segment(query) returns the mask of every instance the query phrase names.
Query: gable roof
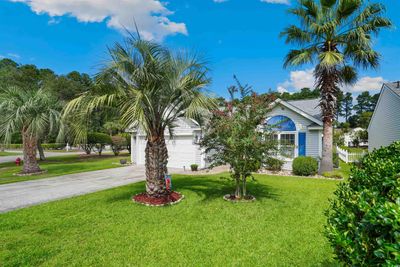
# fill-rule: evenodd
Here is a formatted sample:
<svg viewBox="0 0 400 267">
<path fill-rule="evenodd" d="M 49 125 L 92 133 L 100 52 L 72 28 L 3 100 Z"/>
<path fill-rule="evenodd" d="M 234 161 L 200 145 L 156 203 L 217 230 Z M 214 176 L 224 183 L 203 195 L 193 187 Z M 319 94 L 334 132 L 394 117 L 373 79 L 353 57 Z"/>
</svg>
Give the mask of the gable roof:
<svg viewBox="0 0 400 267">
<path fill-rule="evenodd" d="M 318 104 L 319 104 L 319 99 L 299 100 L 289 101 L 285 101 L 281 99 L 277 99 L 272 105 L 275 105 L 279 103 L 283 105 L 293 111 L 297 113 L 315 123 L 318 125 L 322 126 L 323 124 L 322 119 L 322 115 L 321 110 Z"/>
<path fill-rule="evenodd" d="M 379 98 L 376 105 L 372 116 L 369 123 L 367 130 L 369 131 L 370 128 L 375 118 L 376 113 L 381 101 L 381 99 L 385 90 L 388 90 L 394 94 L 390 94 L 394 96 L 396 96 L 400 98 L 400 81 L 398 81 L 396 82 L 384 83 L 382 86 L 380 93 Z"/>
<path fill-rule="evenodd" d="M 315 99 L 301 100 L 287 101 L 287 102 L 292 105 L 303 111 L 308 114 L 321 121 L 322 119 L 322 112 L 320 107 L 319 104 L 320 99 Z"/>
<path fill-rule="evenodd" d="M 174 124 L 175 124 L 174 131 L 176 136 L 181 135 L 185 135 L 190 134 L 194 131 L 199 130 L 201 130 L 201 127 L 198 122 L 192 119 L 183 117 L 179 117 Z M 127 129 L 126 130 L 127 132 L 134 133 L 139 133 L 140 135 L 144 135 L 144 130 L 139 127 L 135 125 L 133 125 Z M 168 131 L 166 131 L 166 135 L 170 135 Z"/>
<path fill-rule="evenodd" d="M 400 81 L 396 82 L 388 83 L 386 83 L 383 85 L 387 87 L 396 94 L 400 97 Z"/>
</svg>

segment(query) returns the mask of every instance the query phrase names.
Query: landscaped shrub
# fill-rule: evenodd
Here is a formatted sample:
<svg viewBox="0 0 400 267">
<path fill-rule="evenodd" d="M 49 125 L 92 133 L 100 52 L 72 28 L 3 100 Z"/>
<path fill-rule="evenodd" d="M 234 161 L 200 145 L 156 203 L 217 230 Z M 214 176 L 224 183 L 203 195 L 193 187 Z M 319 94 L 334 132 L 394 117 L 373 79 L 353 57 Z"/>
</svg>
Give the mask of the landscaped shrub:
<svg viewBox="0 0 400 267">
<path fill-rule="evenodd" d="M 127 144 L 127 141 L 125 137 L 117 135 L 118 136 L 112 136 L 111 139 L 112 142 L 111 147 L 113 152 L 115 156 L 118 156 L 120 152 L 121 151 L 126 148 Z"/>
<path fill-rule="evenodd" d="M 125 138 L 127 143 L 126 146 L 127 151 L 128 149 L 129 154 L 131 154 L 131 134 L 127 133 L 123 133 L 119 135 Z"/>
<path fill-rule="evenodd" d="M 266 169 L 272 171 L 281 171 L 284 164 L 284 161 L 277 159 L 278 158 L 269 157 L 266 161 Z"/>
<path fill-rule="evenodd" d="M 47 143 L 45 144 L 41 144 L 42 148 L 46 150 L 52 150 L 61 149 L 65 148 L 66 144 L 62 143 Z M 7 149 L 21 149 L 23 148 L 23 144 L 6 144 L 5 147 Z"/>
<path fill-rule="evenodd" d="M 318 163 L 316 159 L 312 157 L 309 157 L 301 156 L 294 159 L 292 165 L 293 172 L 295 175 L 306 176 L 315 175 L 318 171 Z"/>
<path fill-rule="evenodd" d="M 192 171 L 198 171 L 198 164 L 193 164 L 191 165 L 190 166 Z"/>
<path fill-rule="evenodd" d="M 3 146 L 7 149 L 22 149 L 23 147 L 23 145 L 21 144 L 6 144 Z"/>
<path fill-rule="evenodd" d="M 83 149 L 85 150 L 87 154 L 90 154 L 91 150 L 95 148 L 97 151 L 99 155 L 101 155 L 103 148 L 104 150 L 105 145 L 109 145 L 112 143 L 111 138 L 109 135 L 103 133 L 99 133 L 96 132 L 92 133 L 88 133 L 87 137 L 87 141 L 86 144 L 82 145 Z"/>
<path fill-rule="evenodd" d="M 361 159 L 358 165 L 353 167 L 349 180 L 340 184 L 334 194 L 334 198 L 330 203 L 330 207 L 327 212 L 328 222 L 326 228 L 326 234 L 338 259 L 346 265 L 359 266 L 400 266 L 400 142 L 397 142 L 388 147 L 377 150 Z"/>
<path fill-rule="evenodd" d="M 42 148 L 46 150 L 59 150 L 65 148 L 66 144 L 62 143 L 49 143 L 45 144 L 41 144 Z"/>
</svg>

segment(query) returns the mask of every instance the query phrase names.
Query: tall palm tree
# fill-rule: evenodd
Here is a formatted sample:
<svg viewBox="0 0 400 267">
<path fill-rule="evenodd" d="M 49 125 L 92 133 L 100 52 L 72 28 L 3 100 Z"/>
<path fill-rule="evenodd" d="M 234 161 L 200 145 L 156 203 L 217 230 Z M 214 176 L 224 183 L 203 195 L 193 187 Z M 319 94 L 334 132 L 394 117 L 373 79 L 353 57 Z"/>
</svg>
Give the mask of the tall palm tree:
<svg viewBox="0 0 400 267">
<path fill-rule="evenodd" d="M 67 115 L 79 113 L 84 114 L 90 114 L 101 108 L 112 106 L 119 110 L 122 124 L 126 127 L 134 127 L 145 132 L 147 140 L 145 151 L 146 191 L 149 196 L 156 197 L 166 196 L 165 183 L 165 177 L 167 173 L 168 153 L 165 140 L 165 132 L 169 130 L 171 137 L 178 118 L 184 117 L 196 119 L 205 111 L 215 107 L 214 103 L 204 92 L 204 87 L 209 84 L 210 80 L 207 76 L 208 71 L 204 64 L 195 56 L 191 56 L 182 52 L 175 54 L 158 44 L 130 36 L 123 45 L 118 43 L 108 51 L 112 59 L 96 77 L 97 86 L 92 90 L 84 94 L 72 101 L 66 106 L 65 113 Z M 80 136 L 84 136 L 84 131 L 82 127 L 76 134 Z"/>
<path fill-rule="evenodd" d="M 382 28 L 387 28 L 391 26 L 391 21 L 383 16 L 385 9 L 383 5 L 361 0 L 300 0 L 297 6 L 288 11 L 299 19 L 299 26 L 293 25 L 289 26 L 280 34 L 286 38 L 286 43 L 297 45 L 299 49 L 292 50 L 286 55 L 284 66 L 295 66 L 305 64 L 316 64 L 314 74 L 316 81 L 316 87 L 320 89 L 321 97 L 320 106 L 322 110 L 323 122 L 323 143 L 322 160 L 320 168 L 320 172 L 333 170 L 332 153 L 332 127 L 337 107 L 337 95 L 338 89 L 341 85 L 354 83 L 357 78 L 356 67 L 373 68 L 378 67 L 380 55 L 372 48 L 372 36 L 378 34 Z"/>
<path fill-rule="evenodd" d="M 41 171 L 36 158 L 38 138 L 48 131 L 53 132 L 58 131 L 61 124 L 61 109 L 58 101 L 54 98 L 50 92 L 43 89 L 29 89 L 25 90 L 18 87 L 10 87 L 0 90 L 0 139 L 6 143 L 10 142 L 12 133 L 21 132 L 22 136 L 24 157 L 22 174 L 29 174 L 36 173 Z"/>
</svg>

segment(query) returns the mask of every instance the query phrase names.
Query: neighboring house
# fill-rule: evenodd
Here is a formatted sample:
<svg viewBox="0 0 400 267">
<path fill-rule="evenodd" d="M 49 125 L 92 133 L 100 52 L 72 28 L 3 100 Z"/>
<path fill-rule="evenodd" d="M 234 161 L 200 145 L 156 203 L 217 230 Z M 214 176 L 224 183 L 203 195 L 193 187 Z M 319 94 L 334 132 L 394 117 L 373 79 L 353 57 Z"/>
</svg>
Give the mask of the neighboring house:
<svg viewBox="0 0 400 267">
<path fill-rule="evenodd" d="M 395 141 L 400 140 L 400 82 L 393 83 L 387 83 L 383 84 L 379 98 L 375 109 L 368 128 L 369 140 L 369 151 L 372 151 L 374 149 L 389 145 Z"/>
<path fill-rule="evenodd" d="M 300 156 L 311 156 L 317 158 L 321 157 L 322 151 L 322 137 L 323 123 L 321 119 L 321 111 L 318 105 L 319 99 L 292 101 L 284 101 L 279 99 L 272 104 L 270 112 L 266 116 L 265 123 L 271 126 L 275 132 L 274 136 L 279 142 L 282 153 L 278 156 L 287 162 L 286 168 L 291 168 L 291 162 L 293 158 Z M 166 132 L 167 147 L 169 155 L 168 166 L 178 168 L 190 168 L 190 164 L 198 164 L 201 169 L 207 167 L 206 157 L 199 146 L 198 143 L 202 135 L 202 129 L 195 121 L 181 118 L 178 122 L 178 126 L 174 130 L 174 137 L 169 140 L 169 133 Z M 134 163 L 140 165 L 145 164 L 145 155 L 146 137 L 142 131 L 134 131 L 132 134 L 131 156 Z"/>
<path fill-rule="evenodd" d="M 344 142 L 346 147 L 352 147 L 354 146 L 353 141 L 356 137 L 357 133 L 361 131 L 365 131 L 366 130 L 360 127 L 356 127 L 358 128 L 350 129 L 350 131 L 344 134 Z M 357 145 L 360 146 L 366 147 L 368 146 L 368 142 L 361 142 Z"/>
</svg>

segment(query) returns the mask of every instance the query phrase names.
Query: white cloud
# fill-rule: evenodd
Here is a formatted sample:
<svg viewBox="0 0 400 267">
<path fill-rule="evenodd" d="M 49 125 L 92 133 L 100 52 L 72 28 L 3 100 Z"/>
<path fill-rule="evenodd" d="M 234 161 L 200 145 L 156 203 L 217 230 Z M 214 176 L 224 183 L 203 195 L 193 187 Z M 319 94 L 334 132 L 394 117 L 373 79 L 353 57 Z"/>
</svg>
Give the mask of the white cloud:
<svg viewBox="0 0 400 267">
<path fill-rule="evenodd" d="M 66 15 L 74 17 L 81 22 L 101 22 L 105 21 L 109 27 L 122 31 L 125 27 L 130 30 L 135 31 L 134 20 L 136 20 L 138 27 L 143 38 L 150 39 L 160 40 L 169 35 L 179 34 L 178 33 L 187 35 L 187 29 L 185 24 L 171 21 L 168 17 L 174 13 L 166 8 L 166 3 L 155 0 L 9 0 L 13 2 L 22 2 L 30 6 L 32 11 L 38 14 L 47 14 L 51 17 L 54 18 Z"/>
<path fill-rule="evenodd" d="M 281 93 L 284 92 L 292 92 L 297 91 L 305 87 L 314 88 L 315 80 L 313 74 L 313 69 L 305 69 L 307 70 L 291 71 L 290 74 L 289 79 L 277 85 L 276 91 Z M 377 77 L 363 76 L 352 86 L 345 86 L 342 90 L 349 92 L 353 92 L 353 93 L 365 91 L 373 91 L 380 90 L 385 80 L 383 77 Z"/>
<path fill-rule="evenodd" d="M 12 58 L 19 59 L 21 58 L 21 56 L 17 54 L 13 53 L 7 53 L 7 56 Z"/>
<path fill-rule="evenodd" d="M 282 86 L 278 86 L 277 88 L 277 92 L 279 93 L 283 93 L 288 92 L 288 90 Z"/>
<path fill-rule="evenodd" d="M 51 17 L 51 18 L 48 22 L 49 25 L 52 25 L 59 24 L 61 21 L 62 20 L 54 17 Z"/>
<path fill-rule="evenodd" d="M 380 90 L 382 86 L 382 85 L 385 81 L 383 77 L 376 77 L 364 76 L 357 81 L 355 85 L 345 87 L 344 90 L 348 92 L 356 92 L 369 91 Z"/>
<path fill-rule="evenodd" d="M 274 4 L 284 4 L 288 5 L 290 4 L 289 0 L 261 0 L 261 2 L 269 3 Z"/>
<path fill-rule="evenodd" d="M 278 84 L 277 89 L 278 93 L 280 90 L 281 92 L 293 90 L 299 90 L 305 87 L 313 88 L 314 86 L 315 80 L 313 74 L 313 69 L 305 69 L 307 70 L 291 71 L 290 74 L 289 79 L 282 83 Z"/>
</svg>

